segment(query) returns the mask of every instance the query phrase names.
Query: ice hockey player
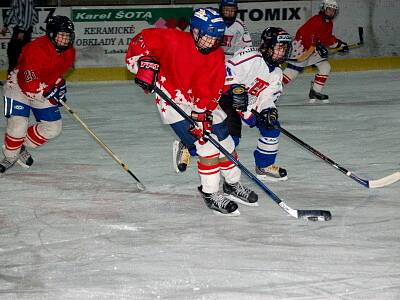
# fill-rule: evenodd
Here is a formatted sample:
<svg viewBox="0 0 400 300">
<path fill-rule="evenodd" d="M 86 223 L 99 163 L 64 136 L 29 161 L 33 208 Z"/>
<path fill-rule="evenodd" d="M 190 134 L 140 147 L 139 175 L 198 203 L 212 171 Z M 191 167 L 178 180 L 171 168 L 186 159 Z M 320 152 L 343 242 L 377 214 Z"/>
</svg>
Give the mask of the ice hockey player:
<svg viewBox="0 0 400 300">
<path fill-rule="evenodd" d="M 347 43 L 337 38 L 332 34 L 333 26 L 333 19 L 337 16 L 339 9 L 336 0 L 323 0 L 321 4 L 319 13 L 308 20 L 297 31 L 293 45 L 293 51 L 290 59 L 297 60 L 289 63 L 283 73 L 283 84 L 286 85 L 291 81 L 295 79 L 299 73 L 303 71 L 305 67 L 314 65 L 318 68 L 318 72 L 311 83 L 311 88 L 309 94 L 309 103 L 329 103 L 329 99 L 328 95 L 321 93 L 330 74 L 331 67 L 328 61 L 328 48 L 340 48 L 339 53 L 347 53 L 349 50 Z"/>
<path fill-rule="evenodd" d="M 33 164 L 33 160 L 27 148 L 36 148 L 43 145 L 60 134 L 62 127 L 61 115 L 59 110 L 60 100 L 66 101 L 66 85 L 63 76 L 73 65 L 75 58 L 75 51 L 73 47 L 74 37 L 74 25 L 68 17 L 62 16 L 53 16 L 48 21 L 46 27 L 46 35 L 40 37 L 29 43 L 24 47 L 17 66 L 10 74 L 4 88 L 4 111 L 7 122 L 3 148 L 4 158 L 0 162 L 0 173 L 3 173 L 17 162 L 23 167 L 28 168 Z M 37 122 L 29 126 L 28 122 L 31 110 Z"/>
<path fill-rule="evenodd" d="M 224 51 L 226 61 L 231 58 L 236 51 L 242 48 L 252 46 L 252 42 L 251 37 L 243 21 L 237 16 L 238 10 L 237 0 L 221 0 L 218 10 L 224 21 L 226 26 L 225 34 L 224 34 L 222 47 Z M 190 157 L 196 155 L 194 147 L 189 148 L 180 141 L 173 141 L 173 165 L 177 173 L 185 171 L 190 162 Z M 230 104 L 225 102 L 224 97 L 218 102 L 227 115 L 227 121 L 229 132 L 234 140 L 235 144 L 238 145 L 241 134 L 241 124 L 240 117 Z"/>
<path fill-rule="evenodd" d="M 204 133 L 212 133 L 213 137 L 218 140 L 222 146 L 235 156 L 234 143 L 228 132 L 224 120 L 226 116 L 218 106 L 218 102 L 225 79 L 225 66 L 223 50 L 219 47 L 225 30 L 225 25 L 219 13 L 212 9 L 197 8 L 190 19 L 190 32 L 184 32 L 174 29 L 166 29 L 156 28 L 143 30 L 130 41 L 126 57 L 127 69 L 136 74 L 135 82 L 147 92 L 152 92 L 155 85 L 162 90 L 190 116 L 199 125 L 194 128 L 163 100 L 156 95 L 156 103 L 163 122 L 170 125 L 179 138 L 186 144 L 195 144 L 199 159 L 198 168 L 201 184 L 198 188 L 207 206 L 215 212 L 230 216 L 239 214 L 238 207 L 234 201 L 247 205 L 253 206 L 257 205 L 258 195 L 240 183 L 241 171 L 236 166 L 219 152 L 206 138 Z M 224 177 L 223 189 L 225 193 L 219 192 L 220 176 Z"/>
<path fill-rule="evenodd" d="M 240 114 L 243 122 L 251 127 L 257 127 L 260 134 L 257 147 L 254 153 L 256 174 L 259 179 L 269 181 L 282 181 L 288 179 L 286 170 L 275 164 L 278 151 L 280 131 L 273 126 L 279 124 L 278 117 L 278 113 L 275 103 L 282 93 L 282 71 L 279 66 L 288 58 L 291 52 L 292 37 L 286 31 L 281 28 L 273 27 L 268 27 L 263 32 L 261 36 L 261 44 L 259 48 L 251 47 L 245 48 L 237 52 L 226 64 L 226 84 L 229 88 L 225 101 L 230 102 L 232 107 Z M 260 117 L 252 113 L 252 109 L 259 113 Z"/>
</svg>

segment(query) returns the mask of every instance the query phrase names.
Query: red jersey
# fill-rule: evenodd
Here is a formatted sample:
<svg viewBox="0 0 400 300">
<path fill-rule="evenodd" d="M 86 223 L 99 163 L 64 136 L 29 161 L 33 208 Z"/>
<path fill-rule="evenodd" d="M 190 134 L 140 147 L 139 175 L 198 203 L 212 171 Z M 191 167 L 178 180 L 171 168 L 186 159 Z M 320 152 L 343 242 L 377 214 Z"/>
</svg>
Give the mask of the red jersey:
<svg viewBox="0 0 400 300">
<path fill-rule="evenodd" d="M 54 86 L 57 79 L 63 76 L 72 66 L 75 60 L 75 49 L 72 47 L 62 52 L 57 52 L 55 47 L 47 36 L 41 36 L 26 45 L 23 49 L 19 59 L 17 68 L 18 70 L 18 85 L 24 94 L 36 94 L 41 92 L 50 90 Z"/>
<path fill-rule="evenodd" d="M 184 32 L 174 29 L 163 29 L 156 28 L 144 30 L 133 38 L 129 45 L 126 57 L 127 68 L 136 74 L 137 69 L 136 62 L 140 55 L 147 55 L 154 56 L 160 63 L 160 72 L 158 78 L 158 84 L 167 90 L 175 102 L 179 103 L 183 101 L 187 101 L 201 110 L 207 109 L 212 111 L 217 107 L 225 79 L 225 71 L 224 54 L 222 48 L 219 48 L 206 55 L 200 53 L 197 48 L 190 32 Z"/>
<path fill-rule="evenodd" d="M 309 49 L 311 46 L 315 47 L 318 41 L 322 44 L 327 47 L 334 45 L 337 41 L 336 37 L 332 33 L 333 28 L 333 24 L 332 20 L 325 20 L 321 14 L 317 14 L 319 15 L 315 15 L 308 20 L 298 30 L 294 39 L 301 42 L 305 50 Z"/>
</svg>

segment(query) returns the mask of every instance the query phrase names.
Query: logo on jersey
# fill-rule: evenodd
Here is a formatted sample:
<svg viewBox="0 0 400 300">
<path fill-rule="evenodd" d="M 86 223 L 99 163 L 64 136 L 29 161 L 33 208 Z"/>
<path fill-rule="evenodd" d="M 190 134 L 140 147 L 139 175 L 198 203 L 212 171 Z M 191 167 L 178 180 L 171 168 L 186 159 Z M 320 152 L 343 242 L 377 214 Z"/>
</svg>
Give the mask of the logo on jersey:
<svg viewBox="0 0 400 300">
<path fill-rule="evenodd" d="M 22 110 L 25 108 L 21 105 L 16 105 L 13 107 L 17 110 Z"/>
<path fill-rule="evenodd" d="M 223 43 L 222 46 L 230 47 L 232 46 L 232 42 L 233 36 L 231 35 L 224 35 L 223 39 Z"/>
<path fill-rule="evenodd" d="M 34 80 L 38 78 L 37 77 L 34 71 L 29 70 L 25 70 L 27 71 L 24 71 L 24 77 L 26 82 L 29 82 Z"/>
<path fill-rule="evenodd" d="M 257 97 L 259 94 L 269 86 L 269 83 L 257 77 L 252 84 L 249 90 L 248 91 L 249 94 Z"/>
</svg>

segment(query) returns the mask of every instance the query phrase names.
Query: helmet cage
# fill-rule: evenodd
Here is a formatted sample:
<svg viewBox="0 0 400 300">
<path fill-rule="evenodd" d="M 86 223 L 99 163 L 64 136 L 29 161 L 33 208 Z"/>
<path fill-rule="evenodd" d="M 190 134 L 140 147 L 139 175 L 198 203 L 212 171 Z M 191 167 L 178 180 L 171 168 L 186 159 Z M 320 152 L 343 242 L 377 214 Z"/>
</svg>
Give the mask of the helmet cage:
<svg viewBox="0 0 400 300">
<path fill-rule="evenodd" d="M 267 28 L 263 33 L 261 37 L 262 43 L 259 49 L 266 63 L 273 66 L 278 66 L 286 61 L 290 57 L 292 50 L 292 38 L 287 32 L 282 29 L 273 27 L 271 28 Z"/>
<path fill-rule="evenodd" d="M 54 45 L 57 51 L 61 52 L 66 50 L 72 46 L 75 40 L 74 26 L 72 22 L 68 17 L 64 16 L 51 16 L 47 22 L 46 27 L 46 34 Z"/>
<path fill-rule="evenodd" d="M 190 23 L 190 29 L 195 42 L 198 49 L 202 54 L 207 54 L 219 47 L 222 43 L 225 30 L 225 24 L 218 12 L 212 9 L 206 9 L 200 8 L 195 11 L 191 18 Z"/>
<path fill-rule="evenodd" d="M 339 13 L 339 7 L 336 1 L 334 0 L 324 0 L 321 4 L 320 10 L 320 14 L 322 14 L 325 20 L 332 20 L 337 17 L 337 16 Z M 333 15 L 327 15 L 326 11 L 327 11 L 328 8 L 332 9 L 335 11 Z"/>
<path fill-rule="evenodd" d="M 219 11 L 226 25 L 228 26 L 232 25 L 235 21 L 237 16 L 238 10 L 237 0 L 222 0 L 219 7 Z M 233 11 L 233 14 L 228 16 L 224 14 L 224 11 L 226 12 L 226 9 L 223 8 L 229 8 L 229 11 Z"/>
</svg>

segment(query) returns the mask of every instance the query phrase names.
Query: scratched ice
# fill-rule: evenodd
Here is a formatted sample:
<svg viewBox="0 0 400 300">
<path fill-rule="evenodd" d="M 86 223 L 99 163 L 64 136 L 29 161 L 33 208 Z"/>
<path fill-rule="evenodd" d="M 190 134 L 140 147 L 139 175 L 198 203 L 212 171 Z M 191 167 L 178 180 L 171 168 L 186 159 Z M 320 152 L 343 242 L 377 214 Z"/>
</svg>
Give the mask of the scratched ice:
<svg viewBox="0 0 400 300">
<path fill-rule="evenodd" d="M 261 190 L 244 175 L 242 179 L 259 193 L 261 206 L 254 208 L 240 207 L 241 215 L 234 219 L 214 215 L 205 205 L 196 191 L 198 180 L 194 161 L 185 174 L 175 174 L 172 169 L 171 146 L 174 136 L 168 126 L 162 125 L 150 95 L 145 95 L 131 82 L 69 83 L 69 104 L 87 124 L 115 153 L 148 188 L 145 192 L 137 192 L 134 181 L 76 122 L 66 111 L 63 115 L 64 130 L 61 136 L 41 149 L 32 152 L 35 162 L 31 169 L 14 168 L 0 178 L 0 299 L 7 299 L 323 299 L 400 299 L 400 182 L 381 189 L 366 189 L 282 136 L 278 163 L 288 169 L 289 181 L 266 185 L 290 206 L 297 209 L 328 209 L 334 218 L 328 222 L 309 222 L 289 217 Z M 312 75 L 303 75 L 287 89 L 279 107 L 282 126 L 337 162 L 366 179 L 377 179 L 400 170 L 400 71 L 373 71 L 353 73 L 333 73 L 325 91 L 331 96 L 332 104 L 320 106 L 304 105 Z M 246 128 L 238 151 L 243 164 L 253 171 L 252 152 L 257 140 L 257 130 Z M 4 133 L 5 119 L 0 119 L 0 130 Z"/>
</svg>

